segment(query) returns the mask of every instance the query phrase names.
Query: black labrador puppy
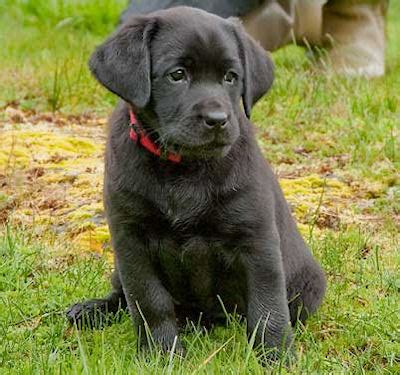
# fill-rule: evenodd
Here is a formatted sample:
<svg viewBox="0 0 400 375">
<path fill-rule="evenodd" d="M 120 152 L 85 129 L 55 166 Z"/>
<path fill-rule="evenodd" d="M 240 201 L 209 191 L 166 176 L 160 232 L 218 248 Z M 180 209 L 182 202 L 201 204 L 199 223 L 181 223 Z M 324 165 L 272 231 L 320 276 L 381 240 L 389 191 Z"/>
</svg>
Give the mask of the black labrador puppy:
<svg viewBox="0 0 400 375">
<path fill-rule="evenodd" d="M 278 351 L 290 345 L 292 337 L 292 326 L 298 319 L 303 321 L 320 306 L 325 290 L 325 277 L 300 235 L 276 178 L 258 147 L 249 118 L 252 106 L 267 92 L 273 82 L 273 64 L 263 49 L 247 35 L 239 24 L 193 8 L 181 7 L 132 18 L 93 53 L 89 66 L 96 78 L 108 89 L 123 99 L 111 117 L 106 157 L 104 192 L 105 207 L 115 253 L 115 269 L 112 292 L 104 299 L 90 300 L 73 306 L 68 313 L 70 320 L 81 325 L 85 317 L 92 322 L 97 312 L 115 312 L 121 307 L 127 306 L 141 333 L 145 329 L 164 350 L 183 351 L 178 336 L 178 322 L 197 318 L 201 313 L 208 322 L 218 322 L 225 310 L 246 316 L 249 335 L 255 334 L 256 344 Z"/>
</svg>

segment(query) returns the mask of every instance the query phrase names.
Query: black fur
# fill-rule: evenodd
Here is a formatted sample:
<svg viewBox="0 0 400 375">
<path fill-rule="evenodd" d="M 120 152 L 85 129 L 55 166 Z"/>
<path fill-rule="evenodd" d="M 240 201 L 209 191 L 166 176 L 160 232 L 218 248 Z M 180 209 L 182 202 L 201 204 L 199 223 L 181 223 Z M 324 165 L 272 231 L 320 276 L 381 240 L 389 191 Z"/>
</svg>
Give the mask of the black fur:
<svg viewBox="0 0 400 375">
<path fill-rule="evenodd" d="M 266 0 L 131 0 L 128 7 L 121 16 L 121 22 L 126 21 L 131 14 L 147 14 L 159 10 L 182 6 L 188 6 L 198 8 L 225 18 L 234 16 L 238 17 L 246 14 L 260 6 Z"/>
<path fill-rule="evenodd" d="M 223 315 L 220 299 L 228 311 L 236 311 L 246 317 L 249 336 L 255 331 L 256 343 L 274 349 L 290 346 L 292 336 L 291 327 L 298 318 L 303 321 L 320 306 L 325 290 L 325 277 L 300 235 L 276 178 L 257 145 L 252 126 L 248 120 L 251 107 L 269 88 L 273 80 L 272 62 L 262 49 L 236 23 L 190 8 L 176 8 L 130 19 L 107 41 L 96 50 L 90 61 L 91 71 L 100 82 L 123 99 L 112 115 L 106 155 L 104 194 L 105 206 L 115 254 L 115 269 L 112 294 L 102 300 L 95 300 L 73 306 L 67 314 L 71 320 L 81 324 L 84 315 L 93 320 L 95 307 L 102 312 L 115 312 L 119 306 L 127 305 L 141 333 L 146 325 L 155 342 L 166 350 L 171 349 L 178 334 L 177 320 L 184 321 L 188 317 L 196 319 L 201 312 L 209 322 L 217 322 Z M 182 163 L 176 164 L 155 156 L 129 139 L 128 105 L 133 107 L 141 124 L 163 148 L 182 153 Z M 175 82 L 169 74 L 180 68 L 186 75 L 186 80 Z M 175 348 L 182 350 L 179 338 Z"/>
</svg>

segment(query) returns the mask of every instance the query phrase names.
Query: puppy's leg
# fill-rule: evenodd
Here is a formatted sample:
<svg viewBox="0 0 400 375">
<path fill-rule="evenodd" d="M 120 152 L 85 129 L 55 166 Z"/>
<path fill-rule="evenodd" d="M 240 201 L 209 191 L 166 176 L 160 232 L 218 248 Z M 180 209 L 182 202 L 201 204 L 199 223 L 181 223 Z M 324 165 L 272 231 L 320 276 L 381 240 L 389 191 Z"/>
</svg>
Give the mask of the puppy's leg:
<svg viewBox="0 0 400 375">
<path fill-rule="evenodd" d="M 117 313 L 119 309 L 126 309 L 126 302 L 121 283 L 119 279 L 118 270 L 114 270 L 112 277 L 112 283 L 113 289 L 109 295 L 102 299 L 93 299 L 78 303 L 70 307 L 70 308 L 67 312 L 67 317 L 71 323 L 75 324 L 80 328 L 86 327 L 91 328 L 99 328 L 111 321 L 107 317 L 107 315 Z"/>
<path fill-rule="evenodd" d="M 173 299 L 164 287 L 159 279 L 151 261 L 147 247 L 143 238 L 143 233 L 138 229 L 142 236 L 135 236 L 134 225 L 131 225 L 124 223 L 113 223 L 110 225 L 120 278 L 128 306 L 134 322 L 138 326 L 139 340 L 142 345 L 154 343 L 161 346 L 164 351 L 168 351 L 174 348 L 175 352 L 183 353 L 183 350 L 178 338 L 178 330 L 175 313 Z"/>
<path fill-rule="evenodd" d="M 259 346 L 264 344 L 264 349 L 271 349 L 266 352 L 267 360 L 279 358 L 282 351 L 290 347 L 292 340 L 292 335 L 283 267 L 280 252 L 279 245 L 272 245 L 270 241 L 266 242 L 265 248 L 257 246 L 253 249 L 248 250 L 242 257 L 245 268 L 246 268 L 248 293 L 247 298 L 247 311 L 248 333 L 249 336 L 255 335 L 255 344 Z"/>
<path fill-rule="evenodd" d="M 311 258 L 300 271 L 290 282 L 288 290 L 288 295 L 290 315 L 291 322 L 293 326 L 299 321 L 304 323 L 309 316 L 315 312 L 322 302 L 326 288 L 326 281 L 325 276 L 320 266 Z"/>
</svg>

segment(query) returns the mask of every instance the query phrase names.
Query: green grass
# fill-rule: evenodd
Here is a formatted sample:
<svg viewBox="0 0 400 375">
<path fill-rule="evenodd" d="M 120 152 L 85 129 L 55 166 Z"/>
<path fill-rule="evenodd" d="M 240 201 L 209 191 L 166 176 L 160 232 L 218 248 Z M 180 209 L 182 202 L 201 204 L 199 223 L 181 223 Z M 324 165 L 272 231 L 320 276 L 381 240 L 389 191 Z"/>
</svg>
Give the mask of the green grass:
<svg viewBox="0 0 400 375">
<path fill-rule="evenodd" d="M 87 67 L 88 56 L 95 45 L 114 29 L 120 12 L 126 4 L 125 0 L 101 1 L 78 0 L 61 1 L 57 0 L 4 0 L 0 6 L 0 46 L 1 68 L 0 79 L 1 103 L 17 102 L 23 109 L 48 110 L 62 110 L 69 113 L 80 113 L 90 108 L 110 108 L 111 96 L 105 98 L 104 92 L 91 77 Z"/>
<path fill-rule="evenodd" d="M 263 373 L 263 368 L 258 363 L 256 355 L 247 342 L 244 326 L 234 317 L 227 328 L 219 327 L 206 334 L 195 328 L 187 330 L 184 336 L 187 352 L 186 359 L 173 358 L 156 352 L 144 355 L 137 352 L 136 341 L 129 317 L 124 313 L 121 322 L 99 331 L 77 331 L 69 327 L 63 315 L 65 309 L 71 302 L 106 293 L 108 286 L 107 276 L 110 272 L 108 264 L 104 259 L 89 256 L 81 258 L 59 244 L 45 246 L 22 231 L 15 231 L 5 228 L 5 234 L 0 239 L 0 295 L 2 308 L 0 312 L 0 366 L 6 372 L 22 374 L 43 373 L 162 373 L 243 373 Z M 397 293 L 399 288 L 396 271 L 386 265 L 395 260 L 383 254 L 380 246 L 370 242 L 369 235 L 352 229 L 344 234 L 327 232 L 321 239 L 312 242 L 314 254 L 320 259 L 329 277 L 330 282 L 325 304 L 317 315 L 312 318 L 307 326 L 298 328 L 296 335 L 296 347 L 299 354 L 297 363 L 289 370 L 278 366 L 268 369 L 276 373 L 394 373 L 399 370 L 398 313 L 400 299 Z"/>
<path fill-rule="evenodd" d="M 253 119 L 259 128 L 258 139 L 279 175 L 291 178 L 316 174 L 324 178 L 339 179 L 352 189 L 354 204 L 343 213 L 336 209 L 339 222 L 334 225 L 321 223 L 319 207 L 315 207 L 315 215 L 301 224 L 307 224 L 306 239 L 328 275 L 328 292 L 321 310 L 296 332 L 297 362 L 290 370 L 278 365 L 267 370 L 274 373 L 354 373 L 389 374 L 400 373 L 399 289 L 400 151 L 400 3 L 392 0 L 389 15 L 386 77 L 374 80 L 346 79 L 320 72 L 310 64 L 301 48 L 290 46 L 274 54 L 277 78 L 274 87 L 255 109 Z M 228 327 L 220 327 L 206 334 L 196 329 L 188 330 L 183 337 L 188 353 L 184 360 L 155 352 L 144 355 L 137 352 L 136 341 L 129 317 L 124 313 L 121 322 L 99 331 L 76 332 L 67 323 L 63 312 L 70 304 L 88 297 L 101 296 L 107 292 L 110 267 L 106 257 L 80 253 L 77 249 L 45 234 L 38 236 L 35 226 L 6 226 L 0 228 L 0 373 L 91 373 L 256 373 L 265 373 L 246 339 L 244 324 L 233 317 Z M 116 99 L 96 83 L 87 70 L 88 55 L 115 26 L 118 15 L 125 5 L 125 0 L 59 0 L 3 0 L 0 5 L 0 109 L 12 105 L 28 114 L 54 112 L 61 116 L 88 114 L 103 117 L 111 111 Z M 0 111 L 0 143 L 3 124 L 9 125 L 6 112 Z M 0 221 L 3 202 L 0 191 Z M 343 220 L 350 213 L 355 217 Z"/>
</svg>

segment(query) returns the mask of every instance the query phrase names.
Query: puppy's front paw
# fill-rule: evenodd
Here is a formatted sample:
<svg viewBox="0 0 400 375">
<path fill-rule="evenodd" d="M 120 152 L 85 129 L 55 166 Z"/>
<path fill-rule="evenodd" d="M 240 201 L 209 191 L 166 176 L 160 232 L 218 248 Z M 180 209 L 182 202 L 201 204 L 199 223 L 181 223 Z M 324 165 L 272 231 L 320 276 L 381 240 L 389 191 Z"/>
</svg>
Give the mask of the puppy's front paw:
<svg viewBox="0 0 400 375">
<path fill-rule="evenodd" d="M 185 356 L 185 351 L 182 345 L 178 335 L 178 329 L 176 323 L 171 321 L 165 321 L 155 327 L 152 327 L 151 331 L 151 335 L 146 334 L 144 338 L 142 334 L 141 344 L 145 348 L 153 347 L 154 345 L 159 348 L 164 352 L 173 352 L 181 356 Z"/>
<path fill-rule="evenodd" d="M 285 323 L 285 320 L 277 320 L 267 319 L 258 324 L 252 330 L 249 326 L 248 333 L 250 340 L 254 340 L 254 347 L 260 354 L 261 359 L 263 363 L 268 363 L 270 364 L 282 360 L 286 363 L 292 363 L 296 356 L 292 347 L 293 339 L 293 334 L 290 322 Z"/>
<path fill-rule="evenodd" d="M 276 334 L 268 335 L 263 337 L 264 341 L 263 341 L 256 347 L 256 351 L 261 364 L 264 366 L 276 366 L 277 363 L 282 363 L 284 366 L 289 367 L 294 364 L 297 358 L 295 350 L 293 346 L 292 331 L 291 327 L 287 327 L 283 335 Z"/>
<path fill-rule="evenodd" d="M 257 348 L 256 352 L 257 352 L 260 363 L 264 366 L 276 366 L 277 363 L 282 363 L 284 366 L 289 367 L 293 365 L 296 361 L 297 357 L 295 349 L 291 346 L 287 348 L 279 348 L 275 347 L 273 348 L 267 347 L 264 345 L 262 345 Z"/>
<path fill-rule="evenodd" d="M 80 329 L 86 328 L 93 329 L 100 328 L 109 323 L 110 318 L 108 315 L 108 301 L 104 299 L 94 299 L 75 304 L 67 310 L 66 315 L 71 324 L 75 325 Z"/>
</svg>

